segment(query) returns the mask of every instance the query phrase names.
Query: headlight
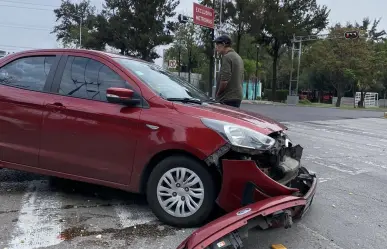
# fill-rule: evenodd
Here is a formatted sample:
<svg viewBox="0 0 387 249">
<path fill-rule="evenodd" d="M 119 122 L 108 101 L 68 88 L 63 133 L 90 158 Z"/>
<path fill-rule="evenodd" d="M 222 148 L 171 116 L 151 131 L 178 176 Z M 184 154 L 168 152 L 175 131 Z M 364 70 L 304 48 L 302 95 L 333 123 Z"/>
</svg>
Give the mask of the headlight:
<svg viewBox="0 0 387 249">
<path fill-rule="evenodd" d="M 275 144 L 275 140 L 272 138 L 263 134 L 248 128 L 234 124 L 217 120 L 211 119 L 203 118 L 201 119 L 205 126 L 216 131 L 232 144 L 234 146 L 250 149 L 265 150 L 271 148 Z"/>
</svg>

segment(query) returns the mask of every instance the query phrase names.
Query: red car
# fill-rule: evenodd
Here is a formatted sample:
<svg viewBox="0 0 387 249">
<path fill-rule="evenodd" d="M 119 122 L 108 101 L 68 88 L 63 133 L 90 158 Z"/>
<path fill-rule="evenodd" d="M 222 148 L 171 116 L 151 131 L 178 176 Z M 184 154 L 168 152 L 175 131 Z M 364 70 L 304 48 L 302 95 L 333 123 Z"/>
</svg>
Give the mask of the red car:
<svg viewBox="0 0 387 249">
<path fill-rule="evenodd" d="M 125 56 L 97 51 L 66 49 L 48 49 L 21 52 L 10 55 L 0 60 L 0 167 L 20 170 L 103 185 L 133 192 L 146 194 L 150 207 L 158 218 L 167 224 L 182 227 L 191 227 L 203 224 L 217 205 L 229 214 L 208 224 L 183 242 L 180 248 L 208 248 L 215 243 L 227 243 L 227 239 L 239 242 L 236 231 L 258 226 L 262 228 L 281 225 L 290 226 L 293 218 L 301 216 L 308 210 L 316 189 L 316 177 L 300 165 L 303 148 L 291 142 L 285 132 L 285 126 L 264 116 L 219 104 L 191 85 L 165 70 L 153 64 Z"/>
</svg>

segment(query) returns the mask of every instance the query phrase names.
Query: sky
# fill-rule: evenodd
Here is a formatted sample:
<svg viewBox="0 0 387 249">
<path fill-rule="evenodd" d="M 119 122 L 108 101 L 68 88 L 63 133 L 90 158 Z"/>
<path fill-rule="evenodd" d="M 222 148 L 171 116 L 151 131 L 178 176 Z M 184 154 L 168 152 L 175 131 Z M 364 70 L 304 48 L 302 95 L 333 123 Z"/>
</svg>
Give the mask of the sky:
<svg viewBox="0 0 387 249">
<path fill-rule="evenodd" d="M 35 48 L 54 48 L 60 46 L 56 39 L 55 34 L 50 34 L 55 24 L 55 16 L 52 10 L 60 6 L 61 0 L 0 0 L 0 50 L 4 50 L 11 52 Z M 382 18 L 378 28 L 387 30 L 387 13 L 386 15 L 387 4 L 387 0 L 370 0 L 366 1 L 360 0 L 316 0 L 319 5 L 327 5 L 331 11 L 329 20 L 331 25 L 338 22 L 342 23 L 351 22 L 361 22 L 364 17 L 368 17 L 372 19 Z M 180 0 L 180 5 L 177 7 L 176 12 L 188 15 L 192 15 L 192 10 L 193 2 L 198 2 L 198 0 Z M 102 9 L 102 4 L 105 0 L 90 0 L 98 9 Z M 162 57 L 163 50 L 169 46 L 159 46 L 156 50 Z M 155 61 L 160 66 L 162 62 L 162 58 Z M 81 0 L 73 0 L 73 2 L 78 2 Z"/>
</svg>

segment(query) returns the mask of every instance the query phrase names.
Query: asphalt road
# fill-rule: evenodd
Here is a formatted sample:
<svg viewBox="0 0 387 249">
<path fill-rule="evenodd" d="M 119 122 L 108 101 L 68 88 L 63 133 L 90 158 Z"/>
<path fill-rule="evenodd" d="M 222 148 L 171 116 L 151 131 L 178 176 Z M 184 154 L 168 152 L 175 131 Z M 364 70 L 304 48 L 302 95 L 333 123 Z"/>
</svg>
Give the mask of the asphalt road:
<svg viewBox="0 0 387 249">
<path fill-rule="evenodd" d="M 305 149 L 303 164 L 318 174 L 319 180 L 318 191 L 310 212 L 290 229 L 276 229 L 265 231 L 251 230 L 247 248 L 254 249 L 270 248 L 270 245 L 280 243 L 291 249 L 315 249 L 319 248 L 352 249 L 384 248 L 387 243 L 387 193 L 387 166 L 385 159 L 387 144 L 387 119 L 383 119 L 381 112 L 339 110 L 334 109 L 261 105 L 244 105 L 243 108 L 263 113 L 283 122 L 289 127 L 289 133 L 293 141 L 302 144 Z M 159 223 L 148 208 L 143 197 L 97 186 L 7 170 L 0 170 L 0 249 L 26 249 L 45 248 L 52 249 L 83 248 L 87 249 L 110 248 L 138 248 L 154 249 L 159 248 L 174 249 L 183 240 L 192 233 L 193 229 L 175 229 Z"/>
<path fill-rule="evenodd" d="M 383 116 L 383 113 L 380 111 L 356 110 L 350 110 L 331 108 L 304 107 L 300 106 L 274 105 L 243 104 L 242 108 L 250 111 L 257 112 L 270 117 L 278 121 L 293 122 L 324 120 L 356 119 L 359 118 L 374 118 Z"/>
</svg>

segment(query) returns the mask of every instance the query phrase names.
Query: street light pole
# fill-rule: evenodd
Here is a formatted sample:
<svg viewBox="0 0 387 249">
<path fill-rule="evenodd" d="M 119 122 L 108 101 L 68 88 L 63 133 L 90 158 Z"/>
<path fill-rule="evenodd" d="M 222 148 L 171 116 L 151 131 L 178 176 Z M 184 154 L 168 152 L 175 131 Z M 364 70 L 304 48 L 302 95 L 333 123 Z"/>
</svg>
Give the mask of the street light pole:
<svg viewBox="0 0 387 249">
<path fill-rule="evenodd" d="M 209 96 L 215 96 L 215 89 L 214 84 L 216 87 L 216 84 L 214 80 L 216 74 L 215 73 L 216 70 L 214 66 L 215 66 L 215 53 L 214 51 L 215 49 L 213 41 L 215 38 L 215 29 L 214 27 L 211 31 L 211 48 L 212 56 L 210 57 L 209 70 L 209 88 L 208 90 Z M 213 0 L 212 3 L 212 8 L 215 9 L 215 0 Z"/>
</svg>

